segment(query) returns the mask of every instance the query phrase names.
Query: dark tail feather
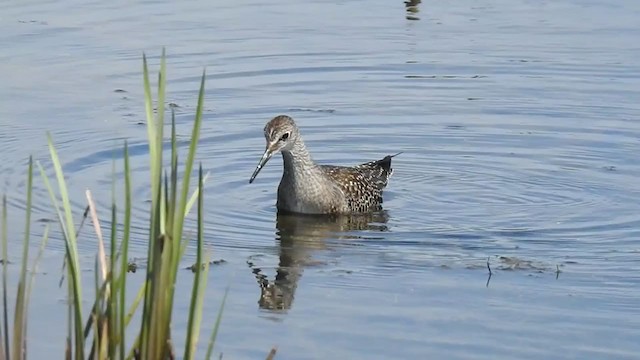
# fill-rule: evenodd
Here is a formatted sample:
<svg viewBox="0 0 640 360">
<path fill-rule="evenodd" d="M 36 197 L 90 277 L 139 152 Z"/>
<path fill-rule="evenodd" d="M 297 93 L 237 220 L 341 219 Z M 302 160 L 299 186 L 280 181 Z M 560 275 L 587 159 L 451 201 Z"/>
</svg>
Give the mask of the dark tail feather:
<svg viewBox="0 0 640 360">
<path fill-rule="evenodd" d="M 392 172 L 391 163 L 391 159 L 394 157 L 399 155 L 403 153 L 404 152 L 400 152 L 393 155 L 388 155 L 383 158 L 383 159 L 376 161 L 375 162 L 376 165 L 382 167 L 386 172 L 390 173 Z"/>
</svg>

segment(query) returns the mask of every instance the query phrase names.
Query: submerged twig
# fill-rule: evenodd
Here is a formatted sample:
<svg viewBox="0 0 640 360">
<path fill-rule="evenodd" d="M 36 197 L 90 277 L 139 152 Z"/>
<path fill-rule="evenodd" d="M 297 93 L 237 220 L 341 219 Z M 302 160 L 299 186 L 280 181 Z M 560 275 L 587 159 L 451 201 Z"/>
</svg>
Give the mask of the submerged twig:
<svg viewBox="0 0 640 360">
<path fill-rule="evenodd" d="M 487 260 L 487 266 L 489 273 L 489 275 L 486 283 L 486 287 L 488 287 L 490 282 L 490 280 L 492 276 L 492 271 L 490 265 L 490 257 L 488 257 Z"/>
<path fill-rule="evenodd" d="M 277 347 L 273 347 L 270 351 L 267 357 L 266 356 L 266 360 L 273 360 L 275 356 L 277 351 Z"/>
<path fill-rule="evenodd" d="M 557 268 L 556 273 L 556 281 L 559 277 L 560 272 L 561 274 L 561 269 L 560 271 L 559 266 L 557 263 L 556 268 Z"/>
</svg>

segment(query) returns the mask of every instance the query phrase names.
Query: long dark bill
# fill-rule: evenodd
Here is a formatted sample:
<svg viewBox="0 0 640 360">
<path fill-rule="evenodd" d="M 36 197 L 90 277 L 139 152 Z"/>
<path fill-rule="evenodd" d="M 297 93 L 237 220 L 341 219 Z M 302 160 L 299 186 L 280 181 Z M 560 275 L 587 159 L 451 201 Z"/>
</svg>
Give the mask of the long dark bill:
<svg viewBox="0 0 640 360">
<path fill-rule="evenodd" d="M 252 183 L 258 174 L 264 166 L 272 156 L 273 152 L 271 151 L 267 148 L 264 153 L 258 164 L 249 181 L 249 183 Z"/>
</svg>

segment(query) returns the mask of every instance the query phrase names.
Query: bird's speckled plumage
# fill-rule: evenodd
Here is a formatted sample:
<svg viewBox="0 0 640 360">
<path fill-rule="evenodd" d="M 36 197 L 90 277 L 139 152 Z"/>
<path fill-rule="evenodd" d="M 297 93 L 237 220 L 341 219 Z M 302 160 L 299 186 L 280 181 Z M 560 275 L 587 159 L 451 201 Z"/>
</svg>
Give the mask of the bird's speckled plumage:
<svg viewBox="0 0 640 360">
<path fill-rule="evenodd" d="M 296 124 L 291 117 L 284 115 L 275 117 L 266 124 L 264 133 L 267 144 L 264 154 L 250 180 L 251 183 L 271 156 L 279 151 L 283 154 L 284 170 L 278 189 L 277 208 L 282 211 L 311 214 L 341 214 L 364 213 L 381 210 L 383 201 L 382 193 L 392 173 L 391 160 L 394 155 L 387 156 L 382 159 L 365 163 L 351 167 L 316 164 L 308 153 Z"/>
</svg>

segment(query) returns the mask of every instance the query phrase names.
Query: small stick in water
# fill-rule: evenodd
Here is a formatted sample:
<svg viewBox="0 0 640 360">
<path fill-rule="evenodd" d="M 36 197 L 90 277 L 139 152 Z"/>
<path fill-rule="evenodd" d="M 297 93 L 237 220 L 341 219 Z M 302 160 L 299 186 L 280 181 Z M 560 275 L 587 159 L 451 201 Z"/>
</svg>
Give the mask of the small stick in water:
<svg viewBox="0 0 640 360">
<path fill-rule="evenodd" d="M 490 257 L 488 257 L 487 260 L 487 266 L 489 273 L 488 279 L 487 280 L 486 287 L 488 288 L 490 281 L 490 280 L 492 276 L 492 271 L 490 267 Z"/>
</svg>

